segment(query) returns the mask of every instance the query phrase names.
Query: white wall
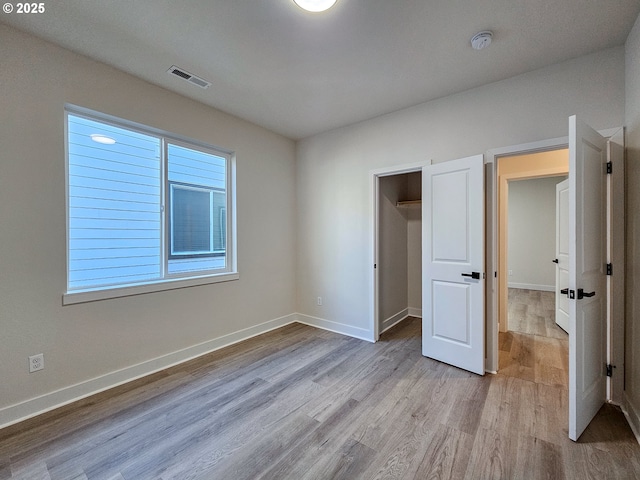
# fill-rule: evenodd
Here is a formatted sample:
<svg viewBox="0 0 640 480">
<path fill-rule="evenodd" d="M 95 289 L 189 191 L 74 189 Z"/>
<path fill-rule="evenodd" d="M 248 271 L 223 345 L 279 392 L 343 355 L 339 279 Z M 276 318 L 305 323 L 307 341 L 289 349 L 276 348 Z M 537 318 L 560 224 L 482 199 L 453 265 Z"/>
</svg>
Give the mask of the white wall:
<svg viewBox="0 0 640 480">
<path fill-rule="evenodd" d="M 627 201 L 626 210 L 627 214 L 626 227 L 626 306 L 625 391 L 626 407 L 635 429 L 636 435 L 640 441 L 640 246 L 640 51 L 640 15 L 628 38 L 625 46 L 626 58 L 626 116 L 626 189 Z"/>
<path fill-rule="evenodd" d="M 0 426 L 77 396 L 121 382 L 233 340 L 290 321 L 295 308 L 295 142 L 145 82 L 134 77 L 0 24 L 1 91 L 0 102 L 0 245 Z M 66 288 L 65 219 L 65 149 L 64 102 L 75 104 L 192 138 L 237 152 L 238 261 L 240 280 L 230 282 L 62 307 L 61 297 Z M 45 370 L 32 374 L 27 373 L 27 356 L 44 352 Z"/>
<path fill-rule="evenodd" d="M 555 185 L 567 177 L 550 177 L 544 178 L 510 181 L 508 187 L 508 269 L 513 273 L 509 277 L 509 287 L 539 290 L 555 291 L 555 264 L 551 262 L 555 257 Z"/>
<path fill-rule="evenodd" d="M 354 333 L 371 339 L 373 322 L 372 219 L 371 170 L 432 160 L 439 162 L 485 152 L 489 149 L 565 136 L 569 133 L 567 117 L 575 113 L 597 129 L 609 128 L 624 123 L 624 49 L 620 47 L 601 52 L 397 112 L 365 122 L 312 137 L 298 142 L 296 172 L 298 192 L 298 311 L 316 319 L 319 324 L 331 325 L 336 330 Z M 317 307 L 313 301 L 320 294 L 325 300 L 323 307 Z"/>
</svg>

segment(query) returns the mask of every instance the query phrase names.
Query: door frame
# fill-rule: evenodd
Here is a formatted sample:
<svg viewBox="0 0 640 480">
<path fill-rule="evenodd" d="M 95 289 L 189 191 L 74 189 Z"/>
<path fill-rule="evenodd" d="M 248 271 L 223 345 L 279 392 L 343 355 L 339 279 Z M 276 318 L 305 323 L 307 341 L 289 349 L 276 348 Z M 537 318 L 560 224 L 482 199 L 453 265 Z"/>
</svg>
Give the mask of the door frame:
<svg viewBox="0 0 640 480">
<path fill-rule="evenodd" d="M 485 368 L 487 372 L 496 373 L 498 369 L 498 333 L 499 329 L 498 318 L 498 242 L 499 238 L 498 223 L 498 192 L 497 161 L 502 157 L 530 154 L 560 149 L 568 147 L 568 136 L 498 148 L 489 150 L 485 156 L 487 178 L 486 199 L 487 210 L 486 241 L 487 249 L 486 258 L 488 275 L 486 289 L 486 347 L 487 355 Z M 618 404 L 622 403 L 622 387 L 624 354 L 624 344 L 620 341 L 624 333 L 624 311 L 608 309 L 607 330 L 609 334 L 607 341 L 607 362 L 617 366 L 616 377 L 613 381 L 611 377 L 607 377 L 607 400 Z M 609 261 L 621 269 L 621 274 L 615 282 L 611 282 L 612 277 L 607 277 L 607 288 L 610 298 L 620 298 L 624 306 L 624 249 L 610 247 L 624 241 L 624 230 L 620 231 L 620 225 L 613 224 L 608 234 L 613 240 L 608 243 Z M 623 185 L 624 158 L 614 158 L 613 161 L 619 161 L 614 166 L 615 177 L 609 176 L 607 183 L 608 198 L 617 199 L 609 204 L 607 208 L 614 214 L 612 218 L 624 218 L 624 203 L 618 200 L 624 196 Z M 623 126 L 599 131 L 600 135 L 624 148 Z"/>
<path fill-rule="evenodd" d="M 607 204 L 608 214 L 607 261 L 615 266 L 612 276 L 607 276 L 607 291 L 609 302 L 607 306 L 608 315 L 611 321 L 608 327 L 608 333 L 610 340 L 607 345 L 607 353 L 608 363 L 616 366 L 613 376 L 607 379 L 607 397 L 609 401 L 618 405 L 624 405 L 624 383 L 625 369 L 624 365 L 625 345 L 624 341 L 625 315 L 625 167 L 625 154 L 624 127 L 619 127 L 609 137 L 609 152 L 613 167 L 613 173 L 607 177 Z"/>
<path fill-rule="evenodd" d="M 379 272 L 377 268 L 379 261 L 379 182 L 381 177 L 385 177 L 410 173 L 422 172 L 423 168 L 431 164 L 431 160 L 422 162 L 393 166 L 371 170 L 369 174 L 370 182 L 370 203 L 371 207 L 370 212 L 370 243 L 369 247 L 371 263 L 370 264 L 370 280 L 369 291 L 371 292 L 370 305 L 370 331 L 372 335 L 371 341 L 378 342 L 380 334 L 379 303 Z"/>
<path fill-rule="evenodd" d="M 498 221 L 499 217 L 498 178 L 497 163 L 500 157 L 505 157 L 530 154 L 568 148 L 568 136 L 529 143 L 509 146 L 488 150 L 485 156 L 486 168 L 486 178 L 489 179 L 485 193 L 487 209 L 486 216 L 487 222 L 485 243 L 487 247 L 486 262 L 487 279 L 486 292 L 486 359 L 485 370 L 490 373 L 497 373 L 498 369 L 499 296 L 499 282 L 497 277 L 499 266 L 499 226 Z"/>
</svg>

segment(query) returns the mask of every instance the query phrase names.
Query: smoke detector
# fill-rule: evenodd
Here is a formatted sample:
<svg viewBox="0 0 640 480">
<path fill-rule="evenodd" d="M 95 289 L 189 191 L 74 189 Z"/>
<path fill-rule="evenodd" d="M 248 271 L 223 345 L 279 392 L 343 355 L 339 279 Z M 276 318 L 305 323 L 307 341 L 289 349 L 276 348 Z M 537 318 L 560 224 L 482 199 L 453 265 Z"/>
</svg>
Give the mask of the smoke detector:
<svg viewBox="0 0 640 480">
<path fill-rule="evenodd" d="M 492 41 L 493 33 L 490 31 L 483 31 L 478 33 L 472 37 L 471 42 L 472 47 L 476 50 L 480 50 L 490 45 Z"/>
</svg>

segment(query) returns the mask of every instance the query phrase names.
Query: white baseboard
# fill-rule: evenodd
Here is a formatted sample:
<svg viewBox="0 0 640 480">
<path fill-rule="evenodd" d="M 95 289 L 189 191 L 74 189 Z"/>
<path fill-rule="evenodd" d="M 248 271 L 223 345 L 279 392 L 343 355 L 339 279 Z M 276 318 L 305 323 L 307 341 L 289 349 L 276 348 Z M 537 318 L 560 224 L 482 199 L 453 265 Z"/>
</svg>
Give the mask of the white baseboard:
<svg viewBox="0 0 640 480">
<path fill-rule="evenodd" d="M 388 330 L 402 321 L 409 317 L 413 317 L 422 318 L 422 312 L 421 308 L 409 307 L 399 312 L 383 321 L 380 330 L 380 334 Z"/>
<path fill-rule="evenodd" d="M 509 288 L 525 289 L 542 291 L 546 291 L 555 292 L 555 285 L 545 285 L 531 284 L 519 283 L 509 282 L 508 285 Z"/>
<path fill-rule="evenodd" d="M 621 408 L 639 444 L 640 444 L 640 412 L 634 407 L 625 391 L 623 397 L 623 403 L 621 406 Z"/>
<path fill-rule="evenodd" d="M 135 365 L 116 371 L 16 404 L 0 409 L 0 429 L 104 391 L 204 355 L 225 347 L 281 327 L 297 321 L 297 314 L 291 314 L 211 340 Z"/>
<path fill-rule="evenodd" d="M 369 330 L 356 327 L 320 318 L 298 313 L 295 316 L 297 322 L 318 328 L 371 342 L 376 342 L 373 338 L 373 333 Z"/>
<path fill-rule="evenodd" d="M 410 315 L 407 307 L 401 311 L 383 321 L 380 327 L 380 334 L 391 328 L 405 319 Z"/>
</svg>

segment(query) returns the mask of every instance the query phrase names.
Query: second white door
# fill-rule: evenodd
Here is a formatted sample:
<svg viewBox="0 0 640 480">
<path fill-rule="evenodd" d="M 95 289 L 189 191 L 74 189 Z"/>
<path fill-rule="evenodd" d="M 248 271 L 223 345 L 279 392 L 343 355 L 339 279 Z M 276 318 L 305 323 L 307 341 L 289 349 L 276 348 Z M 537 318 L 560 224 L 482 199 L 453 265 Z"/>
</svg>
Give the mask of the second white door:
<svg viewBox="0 0 640 480">
<path fill-rule="evenodd" d="M 423 170 L 423 270 L 422 299 L 423 310 L 422 353 L 426 356 L 478 374 L 483 375 L 485 358 L 484 281 L 484 164 L 482 155 L 427 166 Z"/>
<path fill-rule="evenodd" d="M 565 332 L 569 332 L 569 301 L 567 293 L 560 293 L 564 288 L 568 288 L 569 282 L 569 179 L 560 182 L 556 186 L 556 257 L 555 261 L 556 265 L 555 295 L 556 301 L 555 323 L 562 328 Z"/>
</svg>

